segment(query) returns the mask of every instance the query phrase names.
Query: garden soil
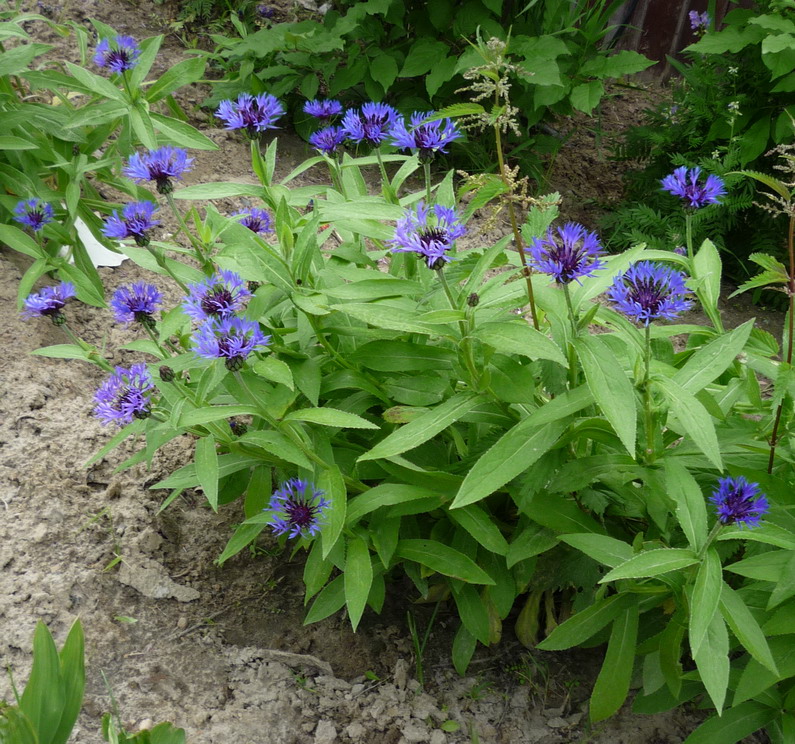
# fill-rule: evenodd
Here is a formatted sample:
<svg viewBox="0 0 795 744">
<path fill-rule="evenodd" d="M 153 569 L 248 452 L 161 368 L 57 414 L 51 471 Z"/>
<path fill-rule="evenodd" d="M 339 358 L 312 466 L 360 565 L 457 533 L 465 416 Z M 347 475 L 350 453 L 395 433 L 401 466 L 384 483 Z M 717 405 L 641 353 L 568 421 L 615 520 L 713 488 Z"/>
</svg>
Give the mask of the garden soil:
<svg viewBox="0 0 795 744">
<path fill-rule="evenodd" d="M 303 623 L 302 555 L 292 557 L 268 537 L 219 567 L 214 562 L 242 514 L 235 503 L 212 513 L 201 493 L 187 492 L 161 512 L 166 492 L 149 487 L 189 461 L 194 442 L 187 436 L 173 440 L 151 462 L 117 474 L 116 467 L 137 450 L 132 442 L 87 468 L 86 463 L 112 434 L 92 417 L 93 393 L 105 375 L 85 363 L 30 355 L 36 348 L 67 342 L 61 330 L 44 319 L 21 320 L 16 305 L 17 284 L 28 263 L 25 257 L 3 248 L 0 252 L 0 650 L 0 665 L 11 668 L 20 689 L 29 674 L 35 622 L 44 620 L 60 645 L 74 620 L 80 617 L 86 634 L 87 685 L 84 706 L 73 739 L 81 744 L 99 744 L 102 714 L 114 707 L 128 730 L 135 731 L 165 720 L 185 728 L 189 744 L 437 744 L 478 741 L 484 744 L 584 742 L 603 744 L 670 744 L 683 741 L 704 715 L 688 708 L 653 716 L 633 715 L 627 707 L 611 720 L 589 727 L 586 705 L 604 650 L 559 654 L 525 650 L 516 640 L 507 622 L 502 644 L 477 654 L 467 677 L 458 677 L 448 659 L 455 614 L 443 606 L 433 626 L 425 659 L 425 689 L 419 686 L 406 613 L 412 612 L 422 633 L 430 618 L 430 607 L 409 603 L 411 589 L 399 581 L 391 587 L 383 615 L 366 614 L 356 635 L 339 615 L 306 628 Z M 592 222 L 608 196 L 620 194 L 620 173 L 596 144 L 591 119 L 561 121 L 571 135 L 550 174 L 551 185 L 563 194 L 565 216 Z M 248 167 L 248 146 L 196 108 L 208 91 L 198 86 L 179 97 L 197 123 L 220 147 L 216 153 L 196 153 L 196 165 L 184 184 L 224 181 L 255 182 Z M 82 23 L 94 16 L 139 39 L 167 31 L 162 4 L 88 0 L 59 6 L 59 19 Z M 89 342 L 105 349 L 112 363 L 128 365 L 138 357 L 121 348 L 138 337 L 136 329 L 113 325 L 109 312 L 71 302 L 66 311 L 72 328 Z M 641 89 L 614 96 L 601 124 L 608 137 L 637 116 L 650 95 Z M 280 135 L 277 175 L 284 175 L 309 154 L 306 145 L 290 135 Z M 121 285 L 149 277 L 127 260 L 120 267 L 100 269 L 108 294 Z M 154 72 L 163 72 L 180 57 L 181 46 L 168 36 Z M 62 57 L 75 54 L 40 23 L 30 25 L 37 39 L 57 44 Z M 778 334 L 782 318 L 770 312 L 762 320 L 767 329 Z M 218 200 L 215 207 L 229 214 L 245 202 Z M 749 317 L 746 308 L 732 307 L 731 326 Z M 323 180 L 326 173 L 309 171 L 302 184 Z M 0 699 L 10 696 L 10 681 L 0 678 Z M 162 285 L 169 306 L 179 301 L 179 295 Z M 484 241 L 501 235 L 504 227 L 491 227 Z"/>
</svg>

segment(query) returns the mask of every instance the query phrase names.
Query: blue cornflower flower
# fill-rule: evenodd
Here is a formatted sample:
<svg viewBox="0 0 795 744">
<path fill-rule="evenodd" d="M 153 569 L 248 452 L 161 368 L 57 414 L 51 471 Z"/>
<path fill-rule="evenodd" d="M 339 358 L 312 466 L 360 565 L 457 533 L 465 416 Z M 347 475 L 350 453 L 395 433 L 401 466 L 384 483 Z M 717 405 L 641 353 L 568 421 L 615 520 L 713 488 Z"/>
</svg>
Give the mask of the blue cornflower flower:
<svg viewBox="0 0 795 744">
<path fill-rule="evenodd" d="M 24 307 L 23 316 L 27 318 L 42 316 L 50 317 L 54 324 L 59 325 L 66 321 L 61 311 L 68 300 L 76 295 L 75 288 L 71 282 L 62 282 L 58 285 L 45 287 L 37 293 L 31 293 L 24 301 Z"/>
<path fill-rule="evenodd" d="M 340 146 L 344 143 L 347 137 L 345 130 L 341 127 L 333 126 L 329 126 L 310 135 L 309 140 L 310 144 L 319 151 L 329 155 L 335 153 Z"/>
<path fill-rule="evenodd" d="M 54 220 L 53 213 L 53 208 L 51 204 L 44 202 L 36 197 L 18 202 L 14 210 L 14 220 L 31 228 L 34 232 L 38 232 L 47 224 Z"/>
<path fill-rule="evenodd" d="M 255 96 L 248 93 L 243 93 L 238 98 L 236 102 L 225 100 L 221 102 L 215 114 L 217 118 L 223 120 L 227 129 L 245 129 L 247 134 L 252 137 L 263 131 L 276 128 L 275 121 L 285 113 L 284 107 L 275 96 L 265 93 Z"/>
<path fill-rule="evenodd" d="M 341 102 L 331 99 L 326 99 L 320 100 L 316 99 L 311 101 L 306 102 L 303 107 L 303 111 L 313 117 L 325 122 L 342 113 L 343 109 Z"/>
<path fill-rule="evenodd" d="M 769 509 L 769 504 L 764 494 L 759 493 L 759 484 L 746 481 L 745 477 L 739 476 L 734 478 L 730 477 L 719 479 L 718 488 L 712 495 L 709 500 L 715 505 L 718 518 L 722 524 L 738 524 L 741 528 L 745 526 L 752 528 L 758 526 L 760 519 Z"/>
<path fill-rule="evenodd" d="M 392 252 L 414 252 L 423 256 L 429 268 L 439 270 L 451 259 L 446 252 L 453 247 L 454 241 L 466 233 L 465 227 L 459 223 L 454 210 L 440 205 L 435 205 L 430 209 L 420 200 L 415 210 L 409 209 L 396 225 L 395 237 L 388 241 L 392 246 Z"/>
<path fill-rule="evenodd" d="M 190 294 L 184 300 L 182 306 L 184 312 L 197 322 L 202 323 L 210 319 L 216 319 L 228 317 L 242 309 L 246 300 L 252 295 L 246 287 L 243 279 L 237 273 L 227 270 L 221 271 L 199 283 L 189 285 Z"/>
<path fill-rule="evenodd" d="M 274 17 L 275 13 L 275 9 L 272 7 L 265 4 L 259 4 L 256 9 L 258 16 L 263 19 L 270 19 Z"/>
<path fill-rule="evenodd" d="M 683 166 L 678 168 L 671 174 L 661 180 L 662 188 L 672 194 L 688 202 L 687 206 L 696 209 L 709 204 L 720 203 L 720 198 L 726 194 L 725 186 L 721 178 L 713 174 L 709 174 L 703 184 L 699 183 L 699 177 L 701 173 L 701 167 L 696 167 L 690 170 Z"/>
<path fill-rule="evenodd" d="M 192 350 L 199 356 L 210 359 L 223 358 L 227 369 L 234 371 L 241 369 L 247 358 L 254 350 L 269 345 L 271 337 L 263 334 L 257 322 L 234 316 L 221 319 L 210 319 L 200 327 L 194 336 Z"/>
<path fill-rule="evenodd" d="M 107 68 L 115 73 L 120 74 L 135 67 L 138 61 L 141 51 L 135 39 L 129 36 L 119 35 L 112 40 L 106 39 L 101 40 L 97 46 L 94 58 L 95 64 L 103 68 Z"/>
<path fill-rule="evenodd" d="M 618 311 L 635 321 L 647 325 L 653 320 L 661 318 L 670 320 L 691 307 L 691 303 L 686 297 L 688 291 L 685 285 L 685 276 L 681 272 L 649 262 L 638 262 L 632 266 L 622 275 L 616 278 L 607 293 L 610 300 L 615 303 Z"/>
<path fill-rule="evenodd" d="M 162 194 L 167 194 L 174 190 L 171 178 L 181 179 L 183 174 L 192 169 L 193 158 L 187 158 L 187 150 L 170 146 L 164 146 L 155 150 L 144 153 L 135 153 L 129 158 L 128 163 L 123 172 L 127 176 L 137 181 L 155 181 L 158 192 Z"/>
<path fill-rule="evenodd" d="M 131 423 L 135 419 L 147 418 L 151 411 L 151 398 L 155 385 L 144 363 L 134 364 L 128 369 L 117 365 L 114 373 L 100 386 L 95 395 L 96 406 L 93 414 L 104 424 L 115 423 L 120 426 Z"/>
<path fill-rule="evenodd" d="M 115 210 L 105 223 L 102 232 L 106 237 L 121 240 L 132 237 L 139 246 L 145 246 L 149 244 L 148 232 L 161 222 L 152 218 L 157 208 L 155 204 L 149 201 L 127 203 L 123 208 L 121 215 Z"/>
<path fill-rule="evenodd" d="M 239 222 L 253 232 L 261 235 L 273 232 L 272 219 L 270 215 L 266 210 L 257 208 L 249 208 L 251 209 L 239 211 L 231 216 L 234 218 L 240 217 Z"/>
<path fill-rule="evenodd" d="M 391 144 L 402 149 L 417 149 L 421 162 L 429 162 L 437 152 L 447 153 L 446 146 L 451 142 L 463 136 L 450 118 L 427 123 L 423 123 L 424 119 L 434 116 L 434 111 L 424 113 L 415 112 L 411 117 L 410 122 L 411 129 L 407 128 L 404 118 L 399 118 L 394 125 L 391 133 Z"/>
<path fill-rule="evenodd" d="M 692 32 L 697 33 L 705 33 L 708 29 L 710 22 L 710 16 L 708 12 L 699 13 L 698 11 L 692 10 L 688 14 Z"/>
<path fill-rule="evenodd" d="M 545 238 L 534 238 L 529 247 L 530 257 L 527 264 L 540 272 L 552 275 L 558 283 L 567 284 L 574 280 L 580 283 L 580 277 L 592 276 L 594 271 L 604 268 L 604 263 L 598 257 L 604 254 L 596 233 L 587 231 L 581 224 L 570 222 L 557 229 L 557 236 L 550 227 Z"/>
<path fill-rule="evenodd" d="M 315 489 L 314 485 L 297 478 L 293 478 L 281 484 L 280 488 L 273 493 L 269 507 L 265 510 L 274 513 L 269 523 L 276 535 L 288 534 L 288 538 L 299 537 L 313 538 L 319 531 L 324 522 L 322 520 L 324 511 L 330 506 L 330 501 L 324 498 L 324 491 Z"/>
<path fill-rule="evenodd" d="M 364 141 L 374 146 L 378 146 L 385 141 L 395 123 L 399 118 L 398 112 L 392 107 L 383 103 L 368 102 L 362 105 L 361 110 L 351 109 L 344 115 L 342 122 L 342 127 L 348 139 L 356 143 Z"/>
<path fill-rule="evenodd" d="M 153 316 L 162 300 L 162 293 L 153 285 L 142 282 L 137 282 L 130 285 L 126 285 L 119 288 L 114 292 L 110 304 L 114 311 L 116 322 L 128 324 L 135 321 L 150 327 L 154 325 Z"/>
</svg>

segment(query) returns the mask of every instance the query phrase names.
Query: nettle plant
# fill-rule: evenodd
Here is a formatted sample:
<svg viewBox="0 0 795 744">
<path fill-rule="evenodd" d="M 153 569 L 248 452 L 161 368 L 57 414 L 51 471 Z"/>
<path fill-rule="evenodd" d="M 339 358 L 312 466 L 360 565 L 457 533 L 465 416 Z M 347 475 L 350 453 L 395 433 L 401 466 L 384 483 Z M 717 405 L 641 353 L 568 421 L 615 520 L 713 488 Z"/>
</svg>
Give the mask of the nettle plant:
<svg viewBox="0 0 795 744">
<path fill-rule="evenodd" d="M 710 240 L 679 253 L 637 247 L 608 258 L 595 234 L 574 223 L 557 224 L 557 198 L 528 200 L 513 172 L 500 160 L 500 178 L 465 182 L 479 204 L 497 196 L 508 210 L 514 233 L 489 246 L 466 234 L 472 210 L 458 205 L 452 172 L 434 182 L 429 162 L 462 135 L 447 111 L 406 121 L 381 104 L 343 116 L 334 104 L 314 103 L 315 115 L 342 115 L 342 135 L 330 124 L 312 142 L 319 153 L 276 181 L 277 142 L 260 149 L 260 133 L 278 126 L 283 107 L 266 93 L 222 102 L 216 116 L 250 138 L 255 184 L 215 183 L 173 188 L 191 160 L 177 148 L 131 156 L 123 171 L 172 202 L 242 196 L 260 204 L 229 219 L 208 206 L 204 220 L 182 226 L 190 248 L 152 241 L 153 211 L 135 202 L 107 221 L 105 231 L 135 241 L 119 244 L 133 258 L 146 254 L 158 282 L 175 281 L 185 294 L 178 306 L 164 309 L 158 285 L 143 282 L 119 289 L 110 302 L 118 319 L 140 336 L 124 347 L 142 355 L 130 368 L 116 367 L 97 392 L 95 415 L 117 430 L 92 463 L 132 436 L 144 440 L 142 449 L 118 467 L 150 462 L 157 449 L 186 432 L 195 438 L 195 459 L 152 487 L 171 490 L 164 507 L 188 489 L 201 489 L 213 509 L 241 500 L 242 519 L 218 560 L 227 562 L 270 527 L 282 545 L 307 552 L 304 576 L 309 623 L 344 609 L 356 629 L 368 606 L 378 613 L 390 583 L 410 581 L 418 601 L 444 603 L 461 617 L 451 653 L 457 670 L 465 671 L 478 645 L 497 644 L 508 621 L 523 644 L 549 650 L 607 643 L 606 659 L 592 694 L 590 716 L 596 722 L 619 710 L 637 673 L 643 676 L 637 710 L 661 710 L 698 696 L 723 714 L 705 723 L 687 741 L 729 741 L 766 725 L 775 741 L 786 741 L 793 723 L 793 676 L 788 652 L 795 601 L 789 567 L 795 559 L 795 527 L 790 511 L 793 477 L 791 360 L 777 362 L 778 343 L 750 321 L 726 332 L 718 306 L 722 263 Z M 683 169 L 660 184 L 691 214 L 722 199 L 722 182 L 700 171 Z M 68 329 L 67 284 L 30 295 L 25 310 Z M 496 95 L 497 116 L 468 104 L 457 110 L 493 127 L 496 143 L 511 117 Z M 109 365 L 70 328 L 76 342 L 38 351 Z M 294 186 L 297 176 L 314 166 L 328 167 L 333 185 Z M 706 312 L 707 324 L 679 324 L 678 315 L 696 303 Z M 407 192 L 406 179 L 424 171 L 425 189 Z M 367 169 L 383 178 L 380 195 L 367 189 Z M 351 156 L 344 142 L 372 146 L 372 154 Z M 759 378 L 776 380 L 773 397 L 763 395 Z M 410 154 L 383 155 L 387 143 Z"/>
</svg>

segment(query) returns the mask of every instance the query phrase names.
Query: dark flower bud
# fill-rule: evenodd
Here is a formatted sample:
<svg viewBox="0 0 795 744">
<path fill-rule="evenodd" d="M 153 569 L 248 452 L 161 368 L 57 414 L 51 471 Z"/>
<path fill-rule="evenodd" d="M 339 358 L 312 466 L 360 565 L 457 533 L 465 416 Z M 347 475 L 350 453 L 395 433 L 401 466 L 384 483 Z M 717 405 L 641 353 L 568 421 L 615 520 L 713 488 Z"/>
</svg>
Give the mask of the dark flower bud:
<svg viewBox="0 0 795 744">
<path fill-rule="evenodd" d="M 231 430 L 235 435 L 240 436 L 244 434 L 248 431 L 248 427 L 245 423 L 238 421 L 234 419 L 230 419 L 229 424 Z"/>
<path fill-rule="evenodd" d="M 261 283 L 256 281 L 250 281 L 248 282 L 247 283 L 247 287 L 249 291 L 249 292 L 253 294 L 261 285 Z"/>
<path fill-rule="evenodd" d="M 58 312 L 49 315 L 53 324 L 57 326 L 63 326 L 66 322 L 66 317 L 62 313 Z"/>
<path fill-rule="evenodd" d="M 232 357 L 227 357 L 225 361 L 225 366 L 229 371 L 236 372 L 243 368 L 246 358 L 243 356 L 234 356 Z"/>
<path fill-rule="evenodd" d="M 480 299 L 478 293 L 471 293 L 467 298 L 467 305 L 474 308 L 479 304 Z"/>
<path fill-rule="evenodd" d="M 175 373 L 173 369 L 168 366 L 164 365 L 159 368 L 160 379 L 165 382 L 172 382 L 175 378 Z"/>
</svg>

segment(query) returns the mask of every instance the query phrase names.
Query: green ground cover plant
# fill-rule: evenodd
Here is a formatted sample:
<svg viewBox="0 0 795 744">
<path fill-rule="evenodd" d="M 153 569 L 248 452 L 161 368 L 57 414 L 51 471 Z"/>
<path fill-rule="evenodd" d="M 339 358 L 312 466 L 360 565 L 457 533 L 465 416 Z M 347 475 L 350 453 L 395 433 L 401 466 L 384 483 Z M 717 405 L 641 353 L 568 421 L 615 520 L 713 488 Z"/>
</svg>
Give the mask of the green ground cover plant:
<svg viewBox="0 0 795 744">
<path fill-rule="evenodd" d="M 312 156 L 277 181 L 278 140 L 263 144 L 263 133 L 281 126 L 287 108 L 276 95 L 255 90 L 218 102 L 216 119 L 249 140 L 255 183 L 178 184 L 193 160 L 162 131 L 132 155 L 115 151 L 107 169 L 130 203 L 95 207 L 107 216 L 97 233 L 152 274 L 152 280 L 122 287 L 109 299 L 114 318 L 137 337 L 123 347 L 139 355 L 130 367 L 112 367 L 99 350 L 81 340 L 68 306 L 80 289 L 68 264 L 49 264 L 59 282 L 22 292 L 20 308 L 33 323 L 50 320 L 65 332 L 64 342 L 35 353 L 96 364 L 109 374 L 96 393 L 95 415 L 111 430 L 94 463 L 131 436 L 142 448 L 118 467 L 150 462 L 158 448 L 187 433 L 194 438 L 194 459 L 152 487 L 165 490 L 164 509 L 188 489 L 202 490 L 210 509 L 236 509 L 241 519 L 218 561 L 224 563 L 269 531 L 286 551 L 305 551 L 307 623 L 344 611 L 355 629 L 368 610 L 379 612 L 392 582 L 406 575 L 419 599 L 455 607 L 461 622 L 451 649 L 455 668 L 464 673 L 478 647 L 497 644 L 507 626 L 524 645 L 548 650 L 608 644 L 590 702 L 591 721 L 605 720 L 623 705 L 635 677 L 643 681 L 634 709 L 651 713 L 695 700 L 717 712 L 687 742 L 732 741 L 763 727 L 776 743 L 790 740 L 795 719 L 790 646 L 795 595 L 790 578 L 795 542 L 792 514 L 793 468 L 792 302 L 795 278 L 791 170 L 778 182 L 754 175 L 789 218 L 788 267 L 758 256 L 763 272 L 757 281 L 785 287 L 791 308 L 781 342 L 749 321 L 727 330 L 718 305 L 723 267 L 716 245 L 686 229 L 682 252 L 636 245 L 609 257 L 597 233 L 558 219 L 558 195 L 532 197 L 504 160 L 502 134 L 517 123 L 502 78 L 509 70 L 504 41 L 482 41 L 468 83 L 483 99 L 405 118 L 388 104 L 373 100 L 345 112 L 327 100 L 316 101 Z M 498 171 L 457 184 L 452 171 L 434 177 L 431 164 L 462 137 L 459 117 L 471 117 L 494 136 Z M 26 192 L 13 210 L 12 248 L 36 246 L 36 260 L 49 256 L 63 212 L 52 192 Z M 719 175 L 682 165 L 660 184 L 689 225 L 702 210 L 720 209 L 727 190 Z M 118 66 L 107 99 L 122 93 L 145 56 L 144 46 L 109 31 L 94 54 L 99 67 Z M 488 246 L 468 234 L 476 207 L 491 202 L 506 207 L 513 233 Z M 191 202 L 242 196 L 257 205 L 227 217 L 209 205 L 201 215 Z M 161 209 L 173 211 L 183 243 L 155 240 Z M 330 182 L 298 187 L 295 179 L 310 168 L 327 170 Z M 165 308 L 161 289 L 170 283 L 182 290 L 181 303 Z M 680 315 L 693 306 L 705 311 L 705 324 L 682 323 Z M 366 174 L 381 179 L 379 194 L 369 187 Z M 781 151 L 782 166 L 791 167 L 791 151 Z M 410 175 L 420 178 L 420 190 L 408 188 Z"/>
</svg>

